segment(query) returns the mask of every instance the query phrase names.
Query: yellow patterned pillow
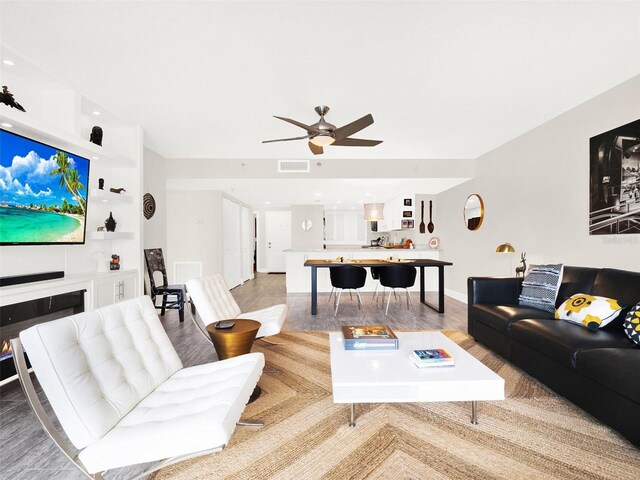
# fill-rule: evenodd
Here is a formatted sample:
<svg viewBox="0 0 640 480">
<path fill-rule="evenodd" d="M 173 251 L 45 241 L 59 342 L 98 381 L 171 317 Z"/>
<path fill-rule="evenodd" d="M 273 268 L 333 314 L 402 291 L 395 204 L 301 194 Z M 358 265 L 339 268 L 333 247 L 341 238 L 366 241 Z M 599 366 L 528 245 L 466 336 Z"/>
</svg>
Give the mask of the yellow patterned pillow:
<svg viewBox="0 0 640 480">
<path fill-rule="evenodd" d="M 615 319 L 626 305 L 616 300 L 603 297 L 584 294 L 576 294 L 571 297 L 561 304 L 555 313 L 555 318 L 569 321 L 584 326 L 593 331 L 603 327 Z"/>
</svg>

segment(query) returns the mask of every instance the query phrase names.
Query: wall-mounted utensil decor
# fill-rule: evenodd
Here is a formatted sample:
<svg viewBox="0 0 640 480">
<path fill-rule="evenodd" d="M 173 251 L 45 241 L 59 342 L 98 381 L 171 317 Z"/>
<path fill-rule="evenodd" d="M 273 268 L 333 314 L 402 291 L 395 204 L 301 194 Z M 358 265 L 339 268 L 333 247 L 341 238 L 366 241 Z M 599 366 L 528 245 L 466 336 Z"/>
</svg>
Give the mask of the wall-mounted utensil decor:
<svg viewBox="0 0 640 480">
<path fill-rule="evenodd" d="M 433 233 L 434 229 L 434 225 L 432 221 L 432 202 L 430 199 L 429 204 L 429 220 L 430 220 L 427 226 L 427 229 L 429 233 Z"/>
<path fill-rule="evenodd" d="M 419 226 L 419 232 L 423 234 L 426 232 L 424 220 L 424 201 L 421 201 L 421 222 Z"/>
</svg>

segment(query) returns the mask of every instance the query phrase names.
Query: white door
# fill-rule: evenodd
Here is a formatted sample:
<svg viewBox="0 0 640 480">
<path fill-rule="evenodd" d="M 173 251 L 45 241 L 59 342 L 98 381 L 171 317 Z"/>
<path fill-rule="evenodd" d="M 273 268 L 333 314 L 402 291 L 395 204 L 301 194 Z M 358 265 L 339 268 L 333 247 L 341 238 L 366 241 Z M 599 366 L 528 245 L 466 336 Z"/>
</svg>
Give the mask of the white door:
<svg viewBox="0 0 640 480">
<path fill-rule="evenodd" d="M 287 211 L 269 211 L 265 213 L 265 223 L 267 250 L 267 272 L 286 272 L 286 253 L 283 251 L 291 248 L 291 212 Z"/>
</svg>

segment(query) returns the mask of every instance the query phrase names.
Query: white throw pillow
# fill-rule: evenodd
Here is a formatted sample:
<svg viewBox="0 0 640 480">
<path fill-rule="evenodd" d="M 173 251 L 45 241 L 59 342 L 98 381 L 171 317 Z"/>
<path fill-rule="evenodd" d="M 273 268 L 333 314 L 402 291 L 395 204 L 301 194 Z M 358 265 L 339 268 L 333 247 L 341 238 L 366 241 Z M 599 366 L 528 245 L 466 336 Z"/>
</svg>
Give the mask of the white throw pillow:
<svg viewBox="0 0 640 480">
<path fill-rule="evenodd" d="M 565 301 L 556 311 L 555 318 L 567 321 L 581 325 L 593 331 L 596 331 L 605 326 L 615 319 L 626 305 L 613 299 L 585 294 L 580 293 L 574 295 Z"/>
</svg>

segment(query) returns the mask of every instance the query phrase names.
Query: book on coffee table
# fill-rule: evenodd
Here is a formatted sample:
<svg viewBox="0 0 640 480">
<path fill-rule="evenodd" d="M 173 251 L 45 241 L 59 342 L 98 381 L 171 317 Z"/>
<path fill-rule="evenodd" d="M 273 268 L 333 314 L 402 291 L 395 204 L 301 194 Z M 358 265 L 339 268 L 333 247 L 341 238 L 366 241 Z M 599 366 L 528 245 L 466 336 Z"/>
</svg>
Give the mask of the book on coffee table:
<svg viewBox="0 0 640 480">
<path fill-rule="evenodd" d="M 411 357 L 412 361 L 420 368 L 427 367 L 454 366 L 454 359 L 445 349 L 420 349 L 418 350 L 413 350 Z"/>
<path fill-rule="evenodd" d="M 385 350 L 398 349 L 398 340 L 396 336 L 389 326 L 371 325 L 373 326 L 343 326 L 342 331 L 344 338 L 344 345 L 346 350 Z"/>
</svg>

